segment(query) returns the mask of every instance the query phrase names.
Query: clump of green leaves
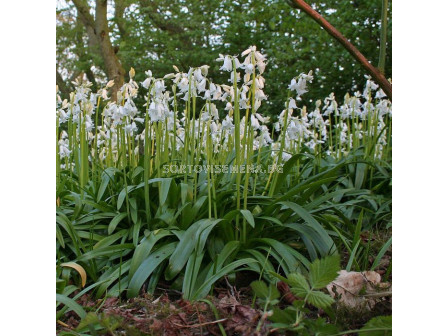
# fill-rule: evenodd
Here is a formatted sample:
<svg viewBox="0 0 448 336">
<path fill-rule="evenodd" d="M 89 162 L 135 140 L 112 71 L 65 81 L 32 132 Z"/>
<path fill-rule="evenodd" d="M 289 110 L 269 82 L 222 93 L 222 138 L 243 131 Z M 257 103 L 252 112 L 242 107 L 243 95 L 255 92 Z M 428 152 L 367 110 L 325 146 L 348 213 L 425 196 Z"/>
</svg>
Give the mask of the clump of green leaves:
<svg viewBox="0 0 448 336">
<path fill-rule="evenodd" d="M 324 288 L 336 278 L 340 269 L 340 258 L 337 254 L 320 259 L 314 260 L 310 265 L 308 274 L 294 273 L 290 273 L 286 278 L 278 274 L 271 272 L 273 276 L 283 281 L 289 285 L 291 293 L 295 295 L 298 299 L 291 305 L 282 310 L 278 305 L 280 302 L 280 294 L 276 286 L 272 283 L 268 285 L 262 281 L 255 281 L 251 283 L 252 290 L 264 307 L 264 312 L 263 316 L 267 316 L 273 323 L 272 328 L 293 331 L 305 335 L 331 335 L 335 336 L 355 333 L 372 336 L 392 335 L 392 320 L 391 316 L 380 316 L 372 318 L 362 329 L 341 332 L 336 323 L 329 323 L 329 320 L 321 317 L 315 318 L 309 318 L 312 314 L 312 307 L 323 309 L 327 314 L 329 319 L 333 320 L 335 315 L 331 309 L 331 306 L 334 301 L 331 296 L 321 291 Z"/>
<path fill-rule="evenodd" d="M 280 294 L 273 283 L 268 287 L 263 281 L 254 281 L 251 285 L 254 292 L 264 303 L 264 307 L 265 313 L 270 306 L 273 309 L 268 313 L 270 320 L 274 322 L 275 328 L 299 331 L 304 335 L 315 335 L 317 330 L 322 334 L 328 333 L 334 333 L 338 331 L 336 326 L 327 324 L 324 319 L 318 318 L 317 320 L 305 319 L 306 314 L 310 313 L 307 305 L 322 309 L 328 309 L 334 301 L 331 296 L 321 291 L 319 291 L 336 278 L 340 267 L 340 258 L 337 254 L 320 259 L 317 259 L 311 263 L 308 274 L 290 273 L 286 278 L 276 274 L 272 274 L 289 285 L 293 294 L 298 298 L 292 305 L 282 310 L 275 306 L 279 301 Z"/>
</svg>

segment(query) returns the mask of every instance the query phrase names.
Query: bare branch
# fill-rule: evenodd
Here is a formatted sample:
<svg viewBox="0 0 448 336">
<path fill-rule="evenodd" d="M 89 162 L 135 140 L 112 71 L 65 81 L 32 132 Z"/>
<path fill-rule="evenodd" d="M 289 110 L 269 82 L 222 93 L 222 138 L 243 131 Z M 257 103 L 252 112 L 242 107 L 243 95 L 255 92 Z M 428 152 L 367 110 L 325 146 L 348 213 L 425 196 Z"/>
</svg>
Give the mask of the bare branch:
<svg viewBox="0 0 448 336">
<path fill-rule="evenodd" d="M 295 8 L 302 10 L 314 20 L 342 45 L 361 65 L 381 88 L 390 100 L 392 101 L 392 85 L 380 71 L 370 63 L 364 55 L 353 45 L 335 28 L 316 11 L 303 0 L 289 0 L 288 2 Z"/>
<path fill-rule="evenodd" d="M 95 25 L 95 21 L 91 14 L 90 13 L 90 8 L 86 1 L 87 0 L 72 0 L 77 10 L 79 18 L 80 18 L 83 23 L 86 27 L 88 26 L 94 29 Z"/>
</svg>

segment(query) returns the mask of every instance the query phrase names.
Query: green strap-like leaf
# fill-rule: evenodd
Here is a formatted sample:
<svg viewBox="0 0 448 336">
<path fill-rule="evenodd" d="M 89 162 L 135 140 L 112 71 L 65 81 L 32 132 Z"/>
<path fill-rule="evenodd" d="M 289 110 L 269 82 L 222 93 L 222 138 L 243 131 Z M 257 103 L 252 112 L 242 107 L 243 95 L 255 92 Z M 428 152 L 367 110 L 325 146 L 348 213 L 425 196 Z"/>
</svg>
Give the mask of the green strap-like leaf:
<svg viewBox="0 0 448 336">
<path fill-rule="evenodd" d="M 201 233 L 209 227 L 208 233 L 218 223 L 222 220 L 220 219 L 214 220 L 208 219 L 204 219 L 194 223 L 189 227 L 180 240 L 179 244 L 177 245 L 176 249 L 170 257 L 169 264 L 165 272 L 165 276 L 167 280 L 171 280 L 182 270 L 191 254 L 196 247 L 197 241 L 201 237 L 201 243 L 204 244 L 208 234 L 205 236 L 201 236 Z"/>
<path fill-rule="evenodd" d="M 319 234 L 322 240 L 326 247 L 324 253 L 330 253 L 334 247 L 334 242 L 323 227 L 311 214 L 298 204 L 291 202 L 285 202 L 287 201 L 279 203 L 292 210 L 298 215 L 309 225 Z"/>
<path fill-rule="evenodd" d="M 392 236 L 384 245 L 379 252 L 372 265 L 371 270 L 374 270 L 379 264 L 382 258 L 392 244 Z"/>
<path fill-rule="evenodd" d="M 56 294 L 56 301 L 62 303 L 68 307 L 70 309 L 68 310 L 73 310 L 79 317 L 84 318 L 86 315 L 86 313 L 82 307 L 72 299 L 64 295 L 60 294 Z"/>
<path fill-rule="evenodd" d="M 140 289 L 143 284 L 146 280 L 157 267 L 167 258 L 173 253 L 177 244 L 178 243 L 174 242 L 169 244 L 165 245 L 153 253 L 147 258 L 141 264 L 133 276 L 130 281 L 128 290 L 127 294 L 128 298 L 137 296 Z"/>
<path fill-rule="evenodd" d="M 237 268 L 245 264 L 253 263 L 257 262 L 256 260 L 249 258 L 245 258 L 247 259 L 242 259 L 231 263 L 222 268 L 221 270 L 205 281 L 205 282 L 195 293 L 192 298 L 192 299 L 196 300 L 201 298 L 208 294 L 203 290 L 207 288 L 208 288 L 215 282 L 224 276 L 232 272 Z"/>
<path fill-rule="evenodd" d="M 113 232 L 117 226 L 121 221 L 122 220 L 127 216 L 127 213 L 121 213 L 117 215 L 112 219 L 112 220 L 109 225 L 108 229 L 108 233 L 109 235 L 113 233 Z"/>
<path fill-rule="evenodd" d="M 253 228 L 255 227 L 255 223 L 254 218 L 252 214 L 249 210 L 240 210 L 241 213 L 247 221 Z"/>
<path fill-rule="evenodd" d="M 152 249 L 157 242 L 164 237 L 172 235 L 169 231 L 163 229 L 154 231 L 147 237 L 137 246 L 132 257 L 131 262 L 129 273 L 130 278 L 132 278 L 135 272 L 142 263 L 150 254 Z"/>
</svg>

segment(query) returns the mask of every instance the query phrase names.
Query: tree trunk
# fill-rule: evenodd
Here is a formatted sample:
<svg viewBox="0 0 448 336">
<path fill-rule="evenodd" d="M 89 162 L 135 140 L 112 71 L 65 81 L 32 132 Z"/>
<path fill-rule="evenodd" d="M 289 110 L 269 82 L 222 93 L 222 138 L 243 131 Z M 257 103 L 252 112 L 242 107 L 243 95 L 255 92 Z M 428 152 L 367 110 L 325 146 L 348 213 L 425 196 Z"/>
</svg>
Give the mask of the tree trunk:
<svg viewBox="0 0 448 336">
<path fill-rule="evenodd" d="M 125 72 L 119 60 L 111 43 L 109 35 L 109 30 L 107 18 L 107 0 L 96 0 L 96 11 L 95 26 L 96 34 L 99 40 L 101 53 L 105 64 L 106 72 L 109 78 L 114 80 L 114 85 L 112 88 L 112 99 L 116 101 L 117 90 L 123 85 Z"/>
<path fill-rule="evenodd" d="M 93 48 L 97 49 L 103 60 L 106 74 L 109 80 L 114 80 L 114 85 L 112 88 L 112 100 L 116 100 L 118 91 L 124 82 L 124 76 L 125 72 L 111 43 L 107 18 L 107 0 L 96 0 L 96 5 L 95 18 L 93 18 L 89 11 L 90 10 L 89 6 L 85 0 L 72 0 L 77 9 L 79 18 L 84 25 L 86 29 L 89 40 L 89 46 Z"/>
</svg>

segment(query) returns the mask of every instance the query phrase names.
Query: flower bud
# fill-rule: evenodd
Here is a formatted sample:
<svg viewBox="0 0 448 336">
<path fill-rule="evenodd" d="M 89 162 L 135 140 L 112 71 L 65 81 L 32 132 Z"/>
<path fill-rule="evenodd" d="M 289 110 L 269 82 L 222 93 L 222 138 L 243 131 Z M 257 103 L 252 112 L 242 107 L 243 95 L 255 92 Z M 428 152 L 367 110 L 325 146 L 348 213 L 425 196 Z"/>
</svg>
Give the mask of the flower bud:
<svg viewBox="0 0 448 336">
<path fill-rule="evenodd" d="M 129 72 L 129 76 L 131 79 L 135 76 L 135 72 L 134 68 L 131 67 L 130 71 Z"/>
</svg>

